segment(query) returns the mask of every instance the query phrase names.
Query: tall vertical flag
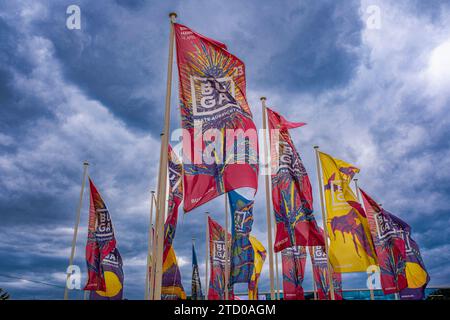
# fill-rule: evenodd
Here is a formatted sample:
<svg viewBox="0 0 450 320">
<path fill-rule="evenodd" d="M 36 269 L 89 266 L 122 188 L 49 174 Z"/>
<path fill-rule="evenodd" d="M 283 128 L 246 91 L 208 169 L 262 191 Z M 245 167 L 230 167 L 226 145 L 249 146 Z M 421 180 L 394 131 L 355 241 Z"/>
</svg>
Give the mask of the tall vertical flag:
<svg viewBox="0 0 450 320">
<path fill-rule="evenodd" d="M 295 148 L 290 136 L 288 129 L 296 128 L 306 124 L 290 122 L 273 110 L 267 108 L 270 132 L 271 150 L 271 157 L 278 159 L 277 170 L 272 176 L 272 198 L 276 221 L 276 236 L 274 246 L 275 253 L 292 246 L 317 246 L 324 245 L 323 237 L 321 235 L 313 214 L 313 205 L 312 190 L 310 181 L 299 154 Z M 278 144 L 277 146 L 274 138 L 275 130 L 279 130 Z"/>
<path fill-rule="evenodd" d="M 247 199 L 235 191 L 230 191 L 228 195 L 232 216 L 232 239 L 231 254 L 230 285 L 237 283 L 246 283 L 250 282 L 254 267 L 254 251 L 249 238 L 253 223 L 253 211 L 254 201 Z"/>
<path fill-rule="evenodd" d="M 424 262 L 421 256 L 419 246 L 411 237 L 411 227 L 401 219 L 394 215 L 390 214 L 391 219 L 394 221 L 394 227 L 399 230 L 405 242 L 406 248 L 406 268 L 407 288 L 400 291 L 400 299 L 405 300 L 421 300 L 425 298 L 425 289 L 430 279 L 429 275 L 425 267 Z"/>
<path fill-rule="evenodd" d="M 267 255 L 266 250 L 260 241 L 252 236 L 248 236 L 254 252 L 254 266 L 250 281 L 248 285 L 248 296 L 249 300 L 258 300 L 258 284 L 261 271 Z"/>
<path fill-rule="evenodd" d="M 226 192 L 243 187 L 257 189 L 258 163 L 258 151 L 256 129 L 246 97 L 245 65 L 241 60 L 227 51 L 226 45 L 197 33 L 184 25 L 174 24 L 176 41 L 182 126 L 184 130 L 183 143 L 184 185 L 185 190 L 184 209 L 186 213 Z M 252 133 L 249 139 L 242 138 L 248 133 Z M 236 145 L 235 138 L 240 135 L 242 139 L 238 139 Z"/>
<path fill-rule="evenodd" d="M 122 260 L 116 244 L 112 222 L 109 212 L 100 194 L 91 179 L 89 177 L 90 191 L 90 201 L 88 231 L 88 238 L 86 246 L 86 258 L 88 273 L 88 280 L 84 290 L 90 290 L 90 299 L 113 300 L 121 300 L 123 293 L 123 286 L 124 276 L 122 266 Z"/>
<path fill-rule="evenodd" d="M 166 300 L 186 299 L 186 295 L 181 280 L 180 270 L 177 261 L 176 255 L 172 245 L 175 235 L 176 227 L 178 219 L 178 208 L 183 200 L 182 165 L 171 146 L 169 144 L 168 157 L 169 194 L 168 199 L 168 214 L 164 226 L 165 230 L 163 260 L 163 269 L 161 293 L 161 299 Z"/>
<path fill-rule="evenodd" d="M 192 272 L 191 293 L 191 299 L 194 300 L 203 300 L 203 295 L 201 286 L 201 282 L 199 273 L 199 269 L 198 265 L 196 252 L 195 249 L 194 244 L 192 244 Z"/>
<path fill-rule="evenodd" d="M 208 295 L 208 300 L 224 300 L 225 296 L 225 268 L 226 250 L 230 250 L 230 243 L 225 246 L 225 230 L 214 220 L 208 216 L 209 235 L 210 255 L 210 277 Z M 233 294 L 231 290 L 229 290 L 229 299 L 233 301 Z"/>
<path fill-rule="evenodd" d="M 309 247 L 309 251 L 311 259 L 313 271 L 313 276 L 316 287 L 319 300 L 331 300 L 330 287 L 329 283 L 328 270 L 327 256 L 323 246 L 316 246 L 314 247 Z M 333 272 L 332 277 L 333 285 L 335 296 L 335 300 L 342 300 L 342 275 L 339 273 Z"/>
<path fill-rule="evenodd" d="M 306 258 L 307 256 L 305 247 L 301 246 L 295 246 L 283 249 L 281 252 L 282 262 L 283 288 L 283 296 L 284 300 L 304 300 L 304 291 L 302 285 L 304 278 L 306 262 Z"/>
<path fill-rule="evenodd" d="M 319 156 L 322 169 L 327 217 L 327 222 L 326 224 L 330 241 L 329 251 L 331 264 L 335 272 L 341 273 L 350 272 L 365 272 L 370 265 L 376 265 L 377 261 L 366 216 L 364 211 L 359 203 L 350 187 L 350 183 L 353 178 L 354 174 L 359 172 L 359 169 L 352 165 L 319 151 Z"/>
<path fill-rule="evenodd" d="M 396 226 L 397 225 L 391 217 L 391 214 L 381 207 L 365 192 L 360 188 L 361 193 L 373 241 L 377 256 L 378 263 L 380 267 L 380 274 L 381 284 L 384 294 L 388 294 L 397 293 L 401 290 L 407 287 L 407 282 L 405 270 L 406 268 L 406 247 L 405 242 L 400 231 Z"/>
</svg>

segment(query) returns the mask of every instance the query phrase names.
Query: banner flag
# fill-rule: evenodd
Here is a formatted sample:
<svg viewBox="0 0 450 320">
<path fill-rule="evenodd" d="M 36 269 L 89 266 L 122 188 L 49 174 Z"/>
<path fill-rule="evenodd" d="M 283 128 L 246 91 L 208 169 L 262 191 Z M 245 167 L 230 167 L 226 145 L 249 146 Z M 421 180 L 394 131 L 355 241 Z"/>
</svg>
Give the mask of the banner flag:
<svg viewBox="0 0 450 320">
<path fill-rule="evenodd" d="M 352 272 L 366 272 L 369 265 L 377 265 L 376 257 L 366 216 L 364 211 L 359 203 L 350 187 L 350 183 L 353 178 L 354 174 L 359 172 L 359 169 L 341 160 L 334 158 L 327 154 L 319 151 L 319 156 L 321 164 L 327 216 L 327 228 L 330 241 L 329 251 L 330 253 L 330 261 L 335 272 L 341 273 Z"/>
<path fill-rule="evenodd" d="M 257 189 L 258 175 L 258 142 L 255 124 L 252 119 L 252 115 L 246 99 L 245 65 L 240 59 L 228 52 L 224 44 L 199 34 L 184 25 L 174 23 L 179 79 L 180 105 L 183 133 L 184 201 L 184 211 L 188 212 L 226 192 L 239 188 L 246 187 Z"/>
<path fill-rule="evenodd" d="M 193 243 L 192 248 L 192 272 L 191 293 L 191 300 L 202 300 L 204 299 L 201 286 L 201 282 L 199 272 L 199 270 L 195 248 Z"/>
<path fill-rule="evenodd" d="M 230 285 L 237 283 L 249 283 L 253 272 L 254 264 L 254 252 L 249 237 L 253 223 L 253 211 L 254 201 L 247 199 L 235 191 L 230 191 L 228 194 L 232 217 L 232 241 L 231 254 Z"/>
<path fill-rule="evenodd" d="M 381 284 L 384 294 L 389 294 L 396 293 L 407 287 L 406 270 L 406 245 L 400 231 L 396 228 L 397 224 L 391 219 L 391 214 L 381 207 L 365 192 L 359 187 L 361 193 L 372 238 L 377 256 L 378 263 L 380 268 L 380 274 Z"/>
<path fill-rule="evenodd" d="M 176 255 L 174 249 L 170 244 L 167 255 L 163 263 L 162 287 L 161 288 L 161 300 L 171 300 L 186 299 L 186 294 L 183 287 L 181 280 L 181 276 L 177 261 Z"/>
<path fill-rule="evenodd" d="M 286 248 L 294 246 L 311 246 L 324 245 L 323 238 L 320 233 L 313 214 L 313 205 L 312 190 L 309 178 L 301 159 L 291 139 L 288 129 L 299 127 L 305 125 L 304 123 L 296 123 L 288 121 L 278 113 L 267 108 L 268 119 L 270 132 L 272 162 L 274 158 L 278 161 L 276 173 L 272 174 L 272 199 L 276 222 L 276 235 L 274 245 L 274 251 L 278 252 Z M 275 130 L 279 130 L 278 146 L 274 141 L 273 137 Z"/>
<path fill-rule="evenodd" d="M 258 300 L 258 283 L 262 268 L 266 258 L 266 250 L 260 241 L 254 237 L 250 235 L 249 237 L 254 253 L 254 266 L 252 274 L 251 279 L 248 285 L 248 300 Z"/>
<path fill-rule="evenodd" d="M 88 280 L 84 290 L 91 290 L 90 299 L 122 300 L 124 276 L 122 266 L 122 260 L 116 245 L 113 227 L 109 212 L 100 194 L 91 179 L 89 177 L 90 191 L 90 201 L 88 231 L 88 237 L 86 245 L 86 258 L 88 273 Z"/>
<path fill-rule="evenodd" d="M 304 291 L 302 285 L 304 278 L 305 269 L 306 261 L 306 256 L 307 256 L 305 247 L 301 246 L 293 246 L 295 247 L 286 248 L 281 251 L 282 263 L 283 285 L 283 296 L 284 300 L 304 300 Z"/>
<path fill-rule="evenodd" d="M 411 236 L 411 227 L 401 219 L 394 215 L 389 213 L 390 217 L 394 223 L 394 228 L 399 231 L 405 243 L 406 253 L 406 268 L 407 288 L 400 291 L 400 300 L 421 300 L 425 298 L 425 290 L 430 280 L 430 278 L 423 261 L 418 244 L 415 242 Z"/>
<path fill-rule="evenodd" d="M 311 259 L 313 270 L 313 275 L 317 293 L 319 300 L 331 300 L 328 272 L 327 256 L 323 246 L 316 246 L 314 247 L 309 247 L 309 251 Z M 339 273 L 333 272 L 332 277 L 335 295 L 335 300 L 342 300 L 343 295 L 342 292 L 342 275 Z"/>
<path fill-rule="evenodd" d="M 208 300 L 225 300 L 225 265 L 226 251 L 231 247 L 229 242 L 226 250 L 225 241 L 225 230 L 214 220 L 208 216 L 210 255 L 210 280 L 208 294 Z M 229 289 L 229 299 L 233 301 L 234 295 L 231 286 Z M 231 239 L 230 235 L 227 239 Z"/>
</svg>

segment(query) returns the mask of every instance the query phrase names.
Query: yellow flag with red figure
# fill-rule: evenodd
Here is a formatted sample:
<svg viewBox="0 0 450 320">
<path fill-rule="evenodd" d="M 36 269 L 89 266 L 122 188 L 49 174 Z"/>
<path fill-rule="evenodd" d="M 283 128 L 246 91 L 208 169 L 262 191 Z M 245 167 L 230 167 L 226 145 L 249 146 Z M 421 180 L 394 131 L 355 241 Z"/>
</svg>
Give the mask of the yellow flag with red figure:
<svg viewBox="0 0 450 320">
<path fill-rule="evenodd" d="M 322 152 L 318 152 L 322 169 L 322 176 L 325 198 L 327 217 L 326 225 L 330 242 L 329 250 L 330 261 L 335 272 L 341 273 L 352 272 L 365 272 L 370 265 L 377 265 L 376 257 L 368 223 L 364 210 L 358 201 L 350 186 L 352 180 L 354 175 L 359 172 L 359 169 L 352 165 Z"/>
</svg>

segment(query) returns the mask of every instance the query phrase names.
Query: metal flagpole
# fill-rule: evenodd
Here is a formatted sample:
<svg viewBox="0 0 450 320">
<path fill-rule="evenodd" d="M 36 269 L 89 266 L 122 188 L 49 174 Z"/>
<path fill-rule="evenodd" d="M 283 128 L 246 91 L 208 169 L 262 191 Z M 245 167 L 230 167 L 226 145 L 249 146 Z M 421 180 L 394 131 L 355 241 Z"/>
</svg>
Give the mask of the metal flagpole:
<svg viewBox="0 0 450 320">
<path fill-rule="evenodd" d="M 314 277 L 314 269 L 312 261 L 312 257 L 310 255 L 311 261 L 312 277 L 313 286 L 314 300 L 318 300 L 317 297 L 317 289 Z M 312 247 L 313 255 L 315 251 L 315 247 Z"/>
<path fill-rule="evenodd" d="M 361 199 L 361 196 L 359 190 L 358 183 L 358 179 L 356 178 L 354 179 L 353 179 L 355 187 L 355 191 L 357 196 L 358 201 L 363 208 L 365 209 L 364 205 Z M 370 295 L 370 300 L 374 300 L 374 293 L 373 288 L 369 287 Z M 368 278 L 370 278 L 370 274 L 368 274 Z"/>
<path fill-rule="evenodd" d="M 269 175 L 271 168 L 270 164 L 266 163 L 267 168 L 267 172 L 265 174 L 266 205 L 267 235 L 268 233 L 268 247 L 267 249 L 269 257 L 269 267 L 270 289 L 270 294 L 271 300 L 275 300 L 274 287 L 274 270 L 273 263 L 274 265 L 273 253 L 272 230 L 270 203 Z M 263 134 L 263 147 L 264 159 L 268 160 L 268 150 L 266 133 L 267 129 L 266 118 L 266 100 L 265 96 L 260 98 L 262 104 Z"/>
<path fill-rule="evenodd" d="M 323 184 L 322 179 L 320 162 L 319 153 L 319 146 L 314 146 L 316 156 L 317 172 L 318 181 L 319 185 L 319 189 L 321 209 L 322 213 L 323 227 L 325 238 L 324 240 L 325 244 L 325 249 L 327 257 L 327 261 L 328 277 L 331 300 L 335 300 L 334 285 L 332 279 L 332 272 L 333 272 L 330 260 L 328 241 L 327 219 L 326 212 L 324 205 Z"/>
<path fill-rule="evenodd" d="M 149 226 L 148 245 L 147 264 L 146 273 L 145 296 L 144 300 L 149 300 L 150 286 L 150 270 L 151 258 L 153 242 L 153 215 L 154 197 L 155 191 L 151 190 L 151 196 L 150 201 L 151 199 L 150 210 L 150 221 Z"/>
<path fill-rule="evenodd" d="M 152 241 L 151 252 L 151 256 L 150 263 L 151 267 L 149 269 L 149 300 L 154 300 L 154 295 L 155 275 L 155 271 L 154 273 L 156 263 L 154 257 L 156 257 L 156 251 L 157 251 L 155 243 L 156 233 L 155 227 L 158 221 L 159 221 L 157 213 L 158 207 L 158 199 L 155 195 L 155 193 L 153 193 L 152 201 L 155 209 L 155 221 L 152 226 L 151 231 Z"/>
<path fill-rule="evenodd" d="M 229 277 L 230 271 L 229 260 L 229 256 L 228 235 L 228 215 L 229 217 L 228 208 L 227 193 L 224 194 L 225 204 L 225 233 L 224 237 L 225 243 L 225 300 L 229 300 Z"/>
<path fill-rule="evenodd" d="M 167 81 L 165 105 L 164 130 L 161 139 L 161 160 L 159 169 L 158 190 L 158 202 L 157 215 L 159 218 L 156 227 L 156 240 L 157 252 L 154 258 L 156 263 L 155 267 L 154 298 L 156 300 L 161 300 L 162 270 L 163 263 L 164 227 L 164 220 L 166 208 L 167 178 L 168 156 L 169 133 L 170 121 L 170 105 L 172 81 L 173 58 L 174 44 L 174 24 L 177 16 L 176 13 L 169 13 L 170 21 L 169 52 L 167 76 Z"/>
<path fill-rule="evenodd" d="M 69 260 L 69 265 L 70 267 L 73 263 L 75 252 L 77 237 L 80 220 L 83 196 L 88 169 L 89 164 L 86 160 L 83 163 L 83 175 L 80 192 L 75 224 L 73 237 L 72 241 L 71 252 Z M 64 300 L 68 300 L 68 288 L 67 283 L 70 277 L 70 276 L 69 272 L 67 274 L 64 293 Z"/>
<path fill-rule="evenodd" d="M 210 244 L 209 235 L 209 212 L 207 212 L 205 213 L 206 221 L 206 227 L 205 256 L 205 300 L 208 300 L 208 293 L 209 287 L 208 280 L 208 276 L 209 256 L 209 248 Z"/>
</svg>

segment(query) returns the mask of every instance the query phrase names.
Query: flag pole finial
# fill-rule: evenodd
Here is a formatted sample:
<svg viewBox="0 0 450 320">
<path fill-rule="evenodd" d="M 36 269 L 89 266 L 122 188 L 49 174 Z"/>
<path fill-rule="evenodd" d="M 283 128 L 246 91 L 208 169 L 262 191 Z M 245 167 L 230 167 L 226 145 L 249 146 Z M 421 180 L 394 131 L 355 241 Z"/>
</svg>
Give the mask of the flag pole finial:
<svg viewBox="0 0 450 320">
<path fill-rule="evenodd" d="M 319 149 L 319 147 L 320 146 L 316 145 L 312 148 L 317 149 Z"/>
<path fill-rule="evenodd" d="M 177 14 L 175 12 L 171 12 L 170 14 L 169 12 L 169 16 L 172 23 L 174 23 L 177 17 Z"/>
<path fill-rule="evenodd" d="M 89 163 L 86 159 L 83 163 L 84 166 L 89 166 Z"/>
<path fill-rule="evenodd" d="M 263 96 L 261 97 L 260 98 L 261 101 L 267 100 L 265 96 Z"/>
</svg>

